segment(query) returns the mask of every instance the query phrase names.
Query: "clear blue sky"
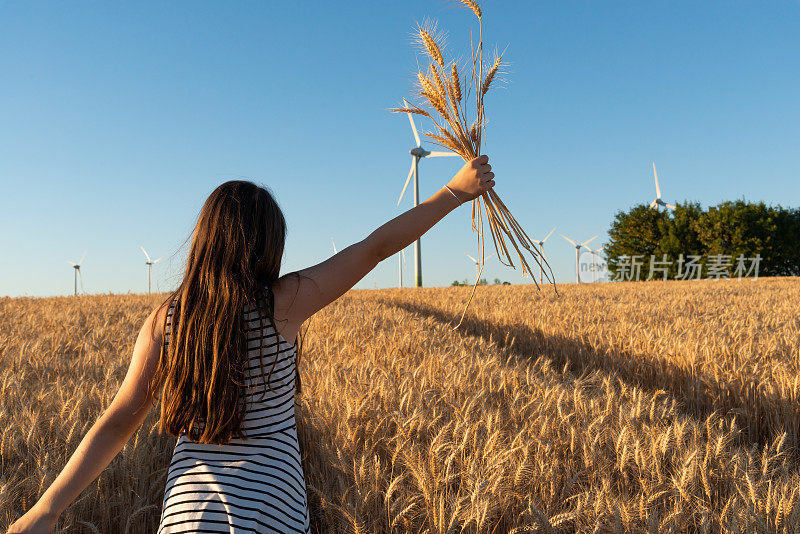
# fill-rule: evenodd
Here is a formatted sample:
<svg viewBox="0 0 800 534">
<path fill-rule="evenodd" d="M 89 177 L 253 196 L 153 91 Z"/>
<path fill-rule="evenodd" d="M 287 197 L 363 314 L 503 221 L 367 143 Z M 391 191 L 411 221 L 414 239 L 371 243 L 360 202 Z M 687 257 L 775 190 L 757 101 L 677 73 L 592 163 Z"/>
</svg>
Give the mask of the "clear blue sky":
<svg viewBox="0 0 800 534">
<path fill-rule="evenodd" d="M 86 249 L 83 271 L 87 293 L 146 291 L 146 271 L 141 243 L 155 256 L 167 256 L 153 271 L 159 289 L 174 287 L 180 275 L 181 248 L 206 197 L 221 181 L 242 176 L 269 185 L 283 207 L 289 226 L 284 273 L 328 258 L 331 234 L 342 249 L 400 212 L 395 203 L 408 169 L 412 139 L 406 118 L 386 111 L 412 92 L 417 53 L 409 37 L 416 21 L 437 18 L 457 53 L 466 50 L 471 14 L 443 0 L 397 2 L 365 1 L 337 2 L 0 2 L 0 251 L 0 295 L 59 295 L 72 291 L 72 270 L 65 260 L 77 260 Z M 487 96 L 487 150 L 497 175 L 496 190 L 531 236 L 559 227 L 546 245 L 559 282 L 572 281 L 574 250 L 557 233 L 581 240 L 606 232 L 615 212 L 654 198 L 651 162 L 656 161 L 665 201 L 696 200 L 706 205 L 737 198 L 798 206 L 800 166 L 800 5 L 797 1 L 513 2 L 486 0 L 484 4 L 486 42 L 506 47 L 510 66 L 505 84 Z M 424 285 L 443 285 L 475 274 L 464 253 L 475 250 L 468 205 L 450 215 L 423 238 Z M 449 179 L 459 159 L 423 160 L 420 193 L 425 199 Z M 397 261 L 391 257 L 355 287 L 396 286 Z M 524 284 L 531 281 L 491 259 L 485 275 Z M 407 249 L 406 281 L 412 279 L 412 248 Z"/>
</svg>

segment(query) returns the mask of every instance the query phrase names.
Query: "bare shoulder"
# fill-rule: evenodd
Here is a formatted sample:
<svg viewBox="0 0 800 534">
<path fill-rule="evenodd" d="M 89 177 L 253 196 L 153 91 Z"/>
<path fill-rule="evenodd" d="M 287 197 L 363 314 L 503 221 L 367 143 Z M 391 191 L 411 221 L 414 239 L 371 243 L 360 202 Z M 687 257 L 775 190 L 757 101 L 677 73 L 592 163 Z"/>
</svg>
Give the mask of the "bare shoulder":
<svg viewBox="0 0 800 534">
<path fill-rule="evenodd" d="M 150 341 L 156 344 L 160 345 L 163 339 L 165 322 L 167 314 L 169 310 L 169 302 L 164 302 L 150 312 L 143 324 L 140 330 L 140 335 L 150 338 Z"/>
<path fill-rule="evenodd" d="M 304 318 L 297 312 L 300 308 L 299 301 L 302 297 L 301 276 L 299 272 L 295 271 L 282 276 L 271 285 L 272 290 L 274 297 L 274 308 L 273 312 L 277 328 L 280 333 L 287 341 L 291 341 L 295 337 Z"/>
<path fill-rule="evenodd" d="M 276 318 L 286 319 L 299 290 L 299 278 L 296 272 L 292 272 L 284 275 L 277 279 L 271 286 L 274 297 L 274 314 Z"/>
</svg>

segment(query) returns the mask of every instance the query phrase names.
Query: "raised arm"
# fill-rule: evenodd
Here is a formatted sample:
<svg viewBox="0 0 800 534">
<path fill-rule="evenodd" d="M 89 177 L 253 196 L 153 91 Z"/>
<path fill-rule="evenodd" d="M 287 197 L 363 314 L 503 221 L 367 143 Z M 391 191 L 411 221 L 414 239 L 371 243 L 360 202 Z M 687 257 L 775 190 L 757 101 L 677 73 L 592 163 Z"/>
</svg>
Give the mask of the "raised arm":
<svg viewBox="0 0 800 534">
<path fill-rule="evenodd" d="M 328 259 L 314 266 L 282 276 L 275 285 L 275 314 L 279 329 L 286 339 L 292 339 L 303 321 L 339 297 L 358 282 L 380 262 L 412 243 L 450 212 L 464 202 L 474 199 L 494 186 L 494 175 L 488 162 L 488 156 L 484 155 L 474 159 L 463 166 L 447 185 L 453 193 L 443 186 L 427 200 L 382 225 L 364 239 L 342 250 Z"/>
</svg>

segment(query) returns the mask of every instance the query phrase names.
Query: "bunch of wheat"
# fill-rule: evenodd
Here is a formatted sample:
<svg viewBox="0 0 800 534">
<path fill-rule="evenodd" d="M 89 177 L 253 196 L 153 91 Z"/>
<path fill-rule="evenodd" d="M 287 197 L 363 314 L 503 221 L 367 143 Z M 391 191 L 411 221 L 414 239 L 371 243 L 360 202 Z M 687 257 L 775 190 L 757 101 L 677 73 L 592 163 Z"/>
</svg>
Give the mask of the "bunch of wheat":
<svg viewBox="0 0 800 534">
<path fill-rule="evenodd" d="M 484 58 L 482 28 L 482 11 L 478 3 L 473 0 L 460 0 L 460 3 L 472 10 L 478 19 L 479 31 L 479 40 L 476 48 L 471 43 L 471 64 L 468 68 L 472 73 L 463 76 L 455 59 L 446 64 L 443 53 L 443 39 L 431 24 L 418 25 L 415 38 L 431 60 L 428 68 L 419 70 L 417 76 L 423 104 L 430 107 L 430 111 L 411 103 L 391 111 L 421 115 L 432 120 L 436 131 L 425 133 L 434 143 L 454 151 L 467 162 L 481 155 L 481 146 L 485 124 L 484 98 L 503 67 L 502 54 L 497 54 L 488 70 L 484 72 Z M 481 267 L 473 292 L 480 279 L 484 261 L 484 238 L 483 215 L 485 213 L 499 260 L 505 265 L 515 268 L 506 240 L 510 242 L 522 266 L 523 275 L 533 273 L 523 251 L 527 251 L 544 273 L 548 280 L 553 283 L 552 270 L 531 239 L 516 220 L 495 191 L 491 189 L 472 201 L 472 230 L 478 233 L 481 252 Z M 470 123 L 467 110 L 473 101 L 475 105 L 475 118 Z M 542 268 L 544 263 L 549 273 Z"/>
</svg>

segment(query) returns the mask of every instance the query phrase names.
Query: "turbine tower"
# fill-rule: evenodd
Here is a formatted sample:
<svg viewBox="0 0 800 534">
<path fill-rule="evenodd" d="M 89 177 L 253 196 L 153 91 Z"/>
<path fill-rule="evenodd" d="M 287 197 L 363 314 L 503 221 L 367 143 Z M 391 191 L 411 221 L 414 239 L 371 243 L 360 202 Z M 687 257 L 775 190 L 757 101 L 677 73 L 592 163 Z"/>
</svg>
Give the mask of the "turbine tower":
<svg viewBox="0 0 800 534">
<path fill-rule="evenodd" d="M 540 264 L 540 283 L 543 283 L 543 264 L 545 259 L 543 246 L 545 242 L 552 234 L 556 228 L 554 227 L 548 235 L 542 240 L 538 241 L 539 250 L 543 260 Z"/>
<path fill-rule="evenodd" d="M 149 255 L 142 245 L 140 247 L 146 257 L 146 265 L 148 269 L 148 294 L 152 293 L 151 292 L 151 284 L 152 270 L 152 266 L 163 258 L 163 256 L 155 260 L 151 260 Z"/>
<path fill-rule="evenodd" d="M 77 296 L 77 292 L 78 278 L 80 278 L 81 290 L 85 293 L 82 281 L 82 276 L 80 272 L 80 268 L 83 260 L 85 256 L 86 251 L 85 250 L 79 262 L 76 263 L 68 260 L 66 261 L 73 266 L 74 272 L 74 295 Z"/>
<path fill-rule="evenodd" d="M 479 276 L 480 270 L 480 263 L 477 259 L 466 253 L 464 254 L 475 264 L 476 268 L 476 277 Z M 490 259 L 495 254 L 493 253 L 492 253 L 484 259 L 484 265 L 486 260 Z"/>
<path fill-rule="evenodd" d="M 404 249 L 401 249 L 398 253 L 399 276 L 399 287 L 402 288 L 403 286 L 403 268 L 405 264 L 405 258 Z"/>
<path fill-rule="evenodd" d="M 581 247 L 588 248 L 586 249 L 591 250 L 586 245 L 599 236 L 597 235 L 586 241 L 582 243 L 578 243 L 570 239 L 562 234 L 560 234 L 563 238 L 575 246 L 576 272 L 576 283 L 581 283 L 580 279 L 579 268 L 579 252 Z"/>
<path fill-rule="evenodd" d="M 655 164 L 653 161 L 653 169 L 655 182 L 656 192 L 656 198 L 650 203 L 649 207 L 652 209 L 658 209 L 659 206 L 663 206 L 670 209 L 675 209 L 674 205 L 666 203 L 661 199 L 661 195 L 659 183 L 656 170 Z"/>
<path fill-rule="evenodd" d="M 410 151 L 412 157 L 411 168 L 397 203 L 398 207 L 412 177 L 414 178 L 413 189 L 413 199 L 415 208 L 419 203 L 419 162 L 422 158 L 429 157 L 450 157 L 459 155 L 452 152 L 438 151 L 427 151 L 421 147 L 421 141 L 411 113 L 406 113 L 409 120 L 416 144 Z M 422 287 L 421 241 L 418 238 L 414 243 L 415 269 L 415 287 Z M 407 102 L 404 98 L 404 108 L 408 108 Z"/>
<path fill-rule="evenodd" d="M 594 283 L 596 280 L 596 255 L 600 253 L 605 247 L 605 245 L 595 250 L 593 249 L 589 249 L 592 255 L 592 282 Z"/>
</svg>

